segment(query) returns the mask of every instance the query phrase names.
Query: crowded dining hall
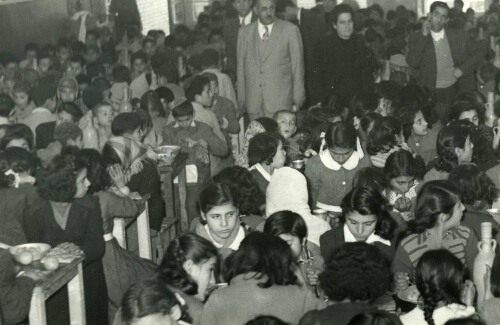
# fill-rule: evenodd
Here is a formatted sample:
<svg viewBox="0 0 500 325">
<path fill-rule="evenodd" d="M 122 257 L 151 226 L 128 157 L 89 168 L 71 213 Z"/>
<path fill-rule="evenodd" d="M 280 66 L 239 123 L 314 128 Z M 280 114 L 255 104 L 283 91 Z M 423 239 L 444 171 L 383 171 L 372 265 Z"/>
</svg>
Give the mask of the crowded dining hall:
<svg viewBox="0 0 500 325">
<path fill-rule="evenodd" d="M 484 325 L 500 325 L 500 202 L 500 5 L 498 1 L 366 0 L 252 0 L 168 1 L 147 0 L 75 0 L 51 0 L 0 0 L 0 211 L 0 325 Z M 54 19 L 44 16 L 49 6 Z"/>
</svg>

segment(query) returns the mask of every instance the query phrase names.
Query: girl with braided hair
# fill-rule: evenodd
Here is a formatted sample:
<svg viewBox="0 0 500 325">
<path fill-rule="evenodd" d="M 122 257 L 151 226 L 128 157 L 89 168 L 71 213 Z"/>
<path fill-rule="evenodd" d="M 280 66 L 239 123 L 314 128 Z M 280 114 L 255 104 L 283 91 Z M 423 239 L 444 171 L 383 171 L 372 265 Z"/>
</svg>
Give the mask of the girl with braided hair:
<svg viewBox="0 0 500 325">
<path fill-rule="evenodd" d="M 400 317 L 401 321 L 404 325 L 442 325 L 451 319 L 467 317 L 475 313 L 474 307 L 472 306 L 475 294 L 474 284 L 469 280 L 465 281 L 464 289 L 462 289 L 465 273 L 465 268 L 459 259 L 446 249 L 430 250 L 423 254 L 418 263 L 416 270 L 416 284 L 421 296 L 423 303 L 421 307 L 418 306 L 408 313 Z"/>
</svg>

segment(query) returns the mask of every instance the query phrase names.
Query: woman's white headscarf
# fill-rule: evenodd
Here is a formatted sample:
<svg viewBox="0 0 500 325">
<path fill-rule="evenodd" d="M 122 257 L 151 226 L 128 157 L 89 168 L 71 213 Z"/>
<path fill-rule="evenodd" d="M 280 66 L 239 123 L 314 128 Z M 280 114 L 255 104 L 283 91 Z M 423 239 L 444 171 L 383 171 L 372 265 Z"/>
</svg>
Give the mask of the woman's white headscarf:
<svg viewBox="0 0 500 325">
<path fill-rule="evenodd" d="M 294 212 L 300 215 L 304 219 L 308 229 L 308 235 L 307 239 L 318 246 L 320 245 L 319 238 L 322 234 L 331 229 L 330 225 L 322 219 L 311 214 L 310 208 L 308 204 L 308 196 L 307 183 L 303 174 L 292 168 L 286 167 L 275 170 L 268 186 L 266 196 L 266 213 L 267 217 L 276 212 L 286 210 Z"/>
</svg>

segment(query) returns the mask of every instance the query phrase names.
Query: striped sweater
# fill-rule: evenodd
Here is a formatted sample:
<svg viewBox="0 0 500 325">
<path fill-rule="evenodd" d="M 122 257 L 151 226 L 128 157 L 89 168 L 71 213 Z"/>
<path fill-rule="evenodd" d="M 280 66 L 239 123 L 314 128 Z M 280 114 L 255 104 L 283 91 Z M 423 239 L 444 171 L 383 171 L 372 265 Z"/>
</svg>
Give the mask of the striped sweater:
<svg viewBox="0 0 500 325">
<path fill-rule="evenodd" d="M 422 233 L 412 234 L 404 238 L 400 243 L 396 251 L 391 267 L 392 273 L 401 272 L 407 273 L 413 280 L 413 272 L 420 257 L 426 252 L 431 249 L 427 243 L 428 235 L 427 231 Z M 442 247 L 448 250 L 461 260 L 470 271 L 473 266 L 474 259 L 477 253 L 477 247 L 478 239 L 474 231 L 463 225 L 459 226 L 449 230 L 442 241 Z"/>
</svg>

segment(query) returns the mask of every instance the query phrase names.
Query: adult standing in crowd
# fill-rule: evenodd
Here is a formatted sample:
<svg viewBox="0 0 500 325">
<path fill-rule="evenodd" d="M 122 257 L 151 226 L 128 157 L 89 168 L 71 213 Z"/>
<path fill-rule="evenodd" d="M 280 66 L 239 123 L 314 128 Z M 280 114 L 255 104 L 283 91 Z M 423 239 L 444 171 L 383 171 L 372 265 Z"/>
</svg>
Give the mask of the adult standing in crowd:
<svg viewBox="0 0 500 325">
<path fill-rule="evenodd" d="M 261 116 L 272 117 L 275 112 L 282 110 L 298 109 L 305 102 L 304 73 L 304 63 L 302 41 L 298 27 L 290 23 L 275 18 L 276 0 L 258 0 L 254 11 L 259 17 L 257 21 L 240 29 L 238 37 L 237 56 L 237 90 L 240 107 L 247 111 L 251 121 Z"/>
<path fill-rule="evenodd" d="M 250 24 L 257 20 L 257 16 L 252 9 L 254 0 L 233 0 L 232 4 L 239 16 L 226 20 L 223 30 L 223 35 L 226 45 L 226 58 L 227 56 L 226 68 L 236 73 L 237 43 L 239 28 Z"/>
<path fill-rule="evenodd" d="M 354 94 L 372 83 L 373 78 L 370 71 L 367 58 L 369 50 L 365 47 L 361 38 L 354 34 L 354 13 L 352 8 L 346 4 L 340 4 L 335 7 L 332 12 L 332 22 L 335 32 L 319 43 L 316 49 L 316 69 L 321 72 L 315 79 L 313 87 L 320 90 L 318 98 L 313 98 L 314 102 L 322 101 L 325 97 L 334 94 L 341 94 L 350 99 Z"/>
<path fill-rule="evenodd" d="M 319 73 L 319 69 L 314 63 L 314 46 L 326 35 L 326 30 L 325 21 L 317 14 L 312 10 L 297 7 L 292 0 L 277 0 L 276 5 L 276 15 L 280 18 L 296 24 L 299 28 L 302 37 L 304 54 L 305 70 L 306 102 L 305 106 L 307 107 L 311 104 L 315 104 L 311 100 L 311 98 L 317 98 L 317 95 L 313 95 L 317 90 L 310 82 L 315 74 Z"/>
<path fill-rule="evenodd" d="M 454 29 L 444 28 L 449 20 L 450 9 L 445 2 L 435 1 L 431 5 L 428 19 L 422 25 L 422 30 L 411 34 L 408 41 L 409 49 L 407 56 L 407 63 L 415 70 L 417 82 L 422 85 L 434 90 L 437 102 L 436 111 L 442 123 L 447 124 L 452 101 L 458 94 L 462 92 L 475 90 L 475 84 L 474 71 L 485 57 L 485 48 L 480 46 L 478 42 L 470 38 L 466 31 Z"/>
<path fill-rule="evenodd" d="M 114 22 L 115 37 L 118 43 L 120 42 L 125 34 L 126 29 L 128 25 L 132 23 L 136 23 L 141 24 L 141 19 L 136 0 L 112 0 L 110 4 L 109 11 L 109 16 Z"/>
</svg>

